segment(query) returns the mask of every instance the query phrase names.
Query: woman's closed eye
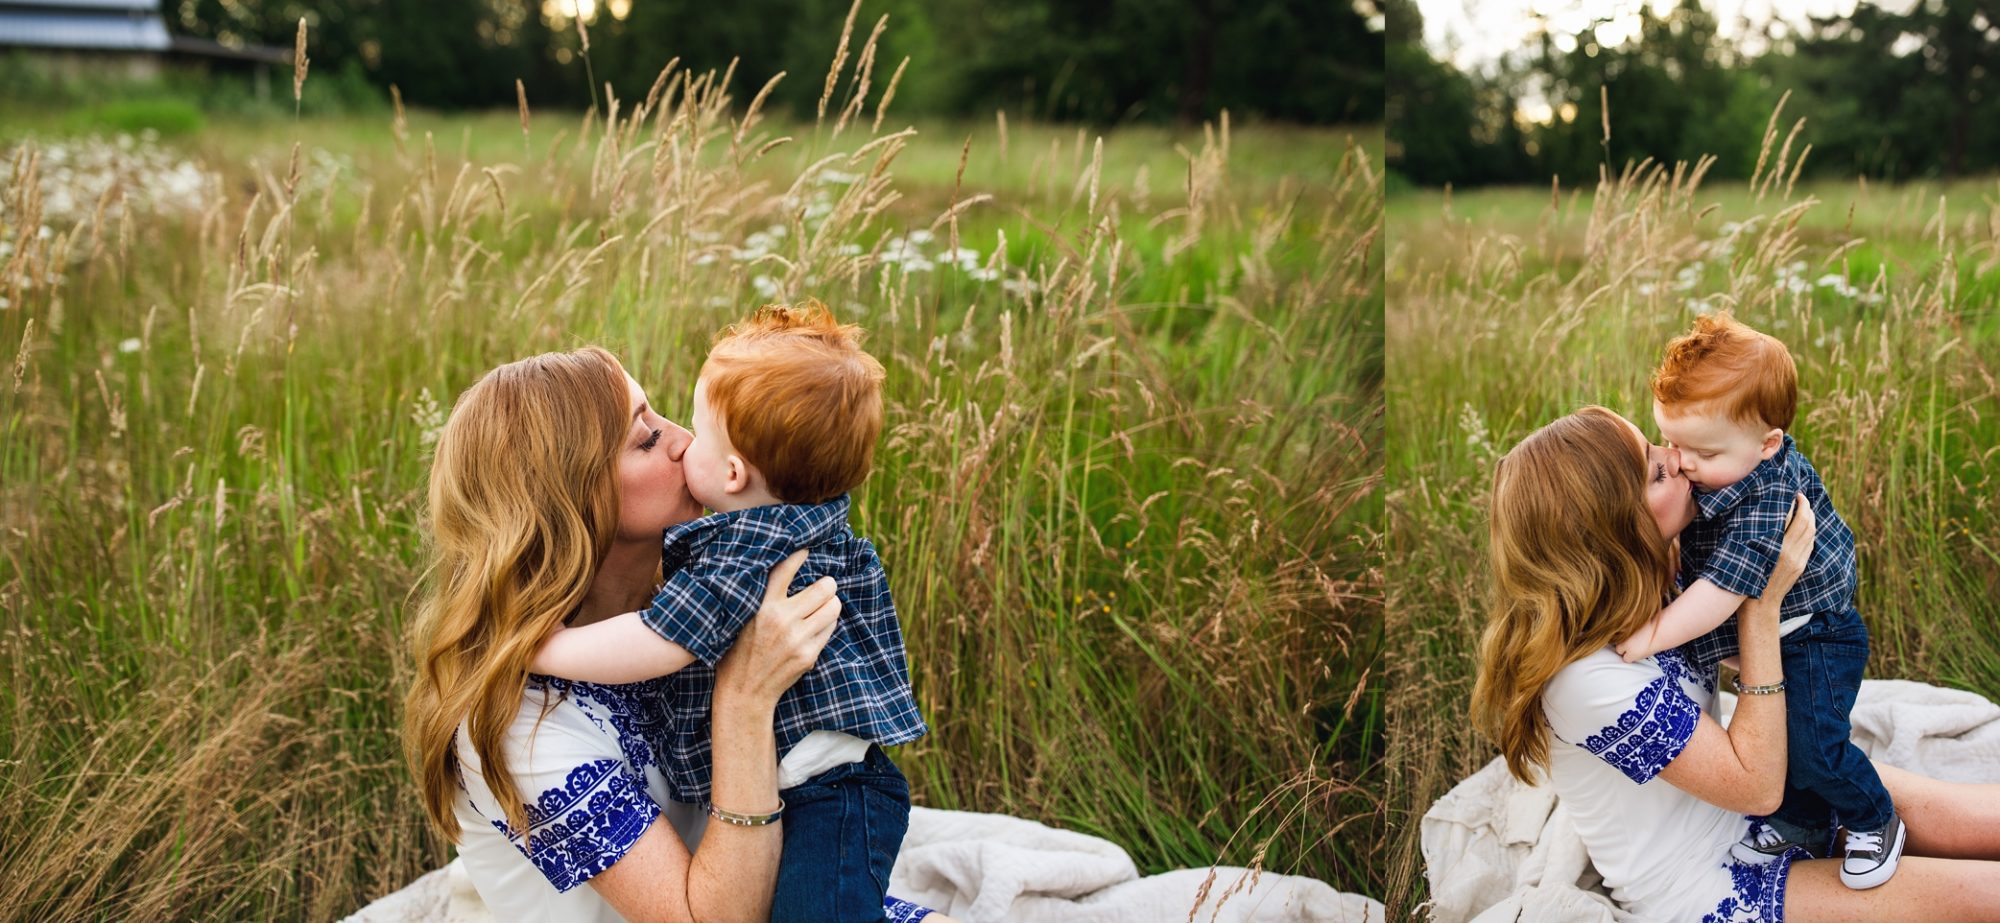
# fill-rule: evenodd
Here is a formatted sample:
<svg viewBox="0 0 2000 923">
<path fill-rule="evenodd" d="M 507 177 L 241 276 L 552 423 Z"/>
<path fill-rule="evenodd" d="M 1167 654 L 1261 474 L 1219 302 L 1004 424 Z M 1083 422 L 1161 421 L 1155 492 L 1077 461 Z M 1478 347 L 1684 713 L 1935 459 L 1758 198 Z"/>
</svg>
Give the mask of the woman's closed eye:
<svg viewBox="0 0 2000 923">
<path fill-rule="evenodd" d="M 1667 476 L 1666 468 L 1663 463 L 1656 463 L 1655 470 L 1655 475 L 1653 479 L 1655 483 L 1661 482 L 1665 480 Z"/>
<path fill-rule="evenodd" d="M 662 436 L 663 431 L 660 429 L 652 429 L 649 436 L 646 440 L 639 444 L 638 448 L 643 451 L 650 451 L 657 446 Z"/>
</svg>

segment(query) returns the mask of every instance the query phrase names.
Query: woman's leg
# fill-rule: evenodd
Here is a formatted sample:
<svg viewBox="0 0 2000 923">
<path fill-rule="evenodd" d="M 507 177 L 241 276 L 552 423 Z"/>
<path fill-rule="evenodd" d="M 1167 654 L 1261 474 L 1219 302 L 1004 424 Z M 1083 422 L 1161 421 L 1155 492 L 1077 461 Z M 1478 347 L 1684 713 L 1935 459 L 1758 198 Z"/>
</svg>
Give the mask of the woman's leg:
<svg viewBox="0 0 2000 923">
<path fill-rule="evenodd" d="M 2000 860 L 2000 784 L 1977 784 L 1945 782 L 1878 762 L 1874 764 L 1908 829 L 1907 855 L 1946 858 Z M 1989 866 L 1985 874 L 2000 879 L 2000 866 Z"/>
<path fill-rule="evenodd" d="M 1904 856 L 1895 876 L 1877 888 L 1859 891 L 1848 888 L 1839 878 L 1840 860 L 1796 861 L 1789 870 L 1784 903 L 1785 920 L 1804 923 L 1862 923 L 1869 921 L 1949 920 L 1953 923 L 1983 923 L 2000 920 L 2000 862 Z M 1910 824 L 1911 844 L 1915 844 L 1915 824 Z M 1884 780 L 1894 794 L 1895 786 L 1884 775 Z"/>
</svg>

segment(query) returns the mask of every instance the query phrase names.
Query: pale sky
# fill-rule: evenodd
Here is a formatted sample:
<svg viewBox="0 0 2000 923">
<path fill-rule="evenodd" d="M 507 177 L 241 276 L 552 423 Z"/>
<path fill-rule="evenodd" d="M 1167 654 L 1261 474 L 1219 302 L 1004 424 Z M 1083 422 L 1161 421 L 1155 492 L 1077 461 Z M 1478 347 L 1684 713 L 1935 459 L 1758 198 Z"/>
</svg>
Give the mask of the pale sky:
<svg viewBox="0 0 2000 923">
<path fill-rule="evenodd" d="M 1641 9 L 1649 4 L 1656 14 L 1664 14 L 1677 5 L 1676 0 L 1416 0 L 1425 21 L 1425 44 L 1463 70 L 1488 70 L 1502 55 L 1524 46 L 1536 32 L 1538 19 L 1546 19 L 1559 44 L 1570 42 L 1593 24 L 1599 45 L 1616 45 L 1638 33 Z M 1734 41 L 1746 32 L 1761 33 L 1763 24 L 1773 21 L 1803 25 L 1809 16 L 1843 16 L 1853 12 L 1858 0 L 1704 0 L 1704 6 L 1716 17 L 1721 35 Z M 1878 5 L 1907 10 L 1915 0 L 1892 0 Z"/>
</svg>

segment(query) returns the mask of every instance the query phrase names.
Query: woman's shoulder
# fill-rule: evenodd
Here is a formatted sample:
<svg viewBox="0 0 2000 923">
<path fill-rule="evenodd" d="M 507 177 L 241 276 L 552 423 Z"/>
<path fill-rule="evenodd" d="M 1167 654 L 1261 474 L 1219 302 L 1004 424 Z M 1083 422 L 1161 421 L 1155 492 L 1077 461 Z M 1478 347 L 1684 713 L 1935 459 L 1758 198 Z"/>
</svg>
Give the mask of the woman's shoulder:
<svg viewBox="0 0 2000 923">
<path fill-rule="evenodd" d="M 1678 651 L 1671 650 L 1628 664 L 1608 647 L 1568 666 L 1551 683 L 1543 705 L 1555 737 L 1604 761 L 1635 782 L 1647 782 L 1688 743 L 1703 710 L 1701 678 Z"/>
<path fill-rule="evenodd" d="M 1663 703 L 1690 703 L 1699 708 L 1696 697 L 1704 685 L 1700 672 L 1677 650 L 1669 650 L 1628 664 L 1608 644 L 1561 669 L 1549 683 L 1544 696 L 1545 709 L 1557 734 L 1565 740 L 1577 741 L 1607 726 L 1619 724 L 1632 717 L 1634 712 L 1652 712 Z"/>
<path fill-rule="evenodd" d="M 1642 687 L 1662 674 L 1661 668 L 1653 657 L 1627 664 L 1608 643 L 1560 669 L 1548 684 L 1546 698 L 1553 700 L 1567 700 L 1580 697 L 1594 697 L 1604 693 Z"/>
<path fill-rule="evenodd" d="M 625 759 L 637 770 L 654 763 L 652 743 L 665 737 L 667 687 L 662 679 L 618 685 L 588 683 L 532 674 L 501 744 L 512 773 L 542 775 L 552 771 L 566 773 L 570 767 L 605 757 Z M 462 721 L 453 744 L 467 775 L 477 775 L 480 761 L 469 742 L 466 724 Z"/>
<path fill-rule="evenodd" d="M 463 723 L 453 744 L 460 759 L 460 783 L 465 793 L 456 812 L 465 835 L 461 853 L 476 858 L 478 876 L 494 881 L 512 880 L 508 870 L 530 866 L 560 892 L 566 892 L 610 866 L 628 851 L 659 813 L 645 770 L 655 760 L 648 716 L 660 708 L 657 681 L 613 687 L 534 676 L 524 691 L 521 704 L 501 741 L 500 752 L 519 799 L 527 829 L 515 829 L 481 773 L 481 763 Z"/>
</svg>

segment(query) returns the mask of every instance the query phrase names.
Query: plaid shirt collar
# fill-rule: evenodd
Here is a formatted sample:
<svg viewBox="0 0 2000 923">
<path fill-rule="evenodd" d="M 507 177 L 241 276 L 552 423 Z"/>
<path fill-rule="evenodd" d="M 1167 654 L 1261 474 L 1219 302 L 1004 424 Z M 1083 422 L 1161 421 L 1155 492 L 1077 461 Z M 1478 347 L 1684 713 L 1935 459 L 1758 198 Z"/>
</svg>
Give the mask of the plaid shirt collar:
<svg viewBox="0 0 2000 923">
<path fill-rule="evenodd" d="M 828 539 L 847 523 L 850 501 L 848 495 L 842 494 L 830 500 L 816 504 L 779 503 L 702 517 L 667 528 L 663 535 L 663 546 L 668 572 L 673 571 L 684 565 L 693 551 L 722 535 L 784 535 L 796 543 L 792 547 L 811 547 Z"/>
<path fill-rule="evenodd" d="M 1794 449 L 1794 438 L 1787 432 L 1778 452 L 1768 459 L 1763 460 L 1745 477 L 1730 485 L 1710 492 L 1696 491 L 1694 495 L 1698 511 L 1703 519 L 1712 519 L 1722 516 L 1754 493 L 1759 484 L 1778 476 L 1790 466 Z"/>
</svg>

